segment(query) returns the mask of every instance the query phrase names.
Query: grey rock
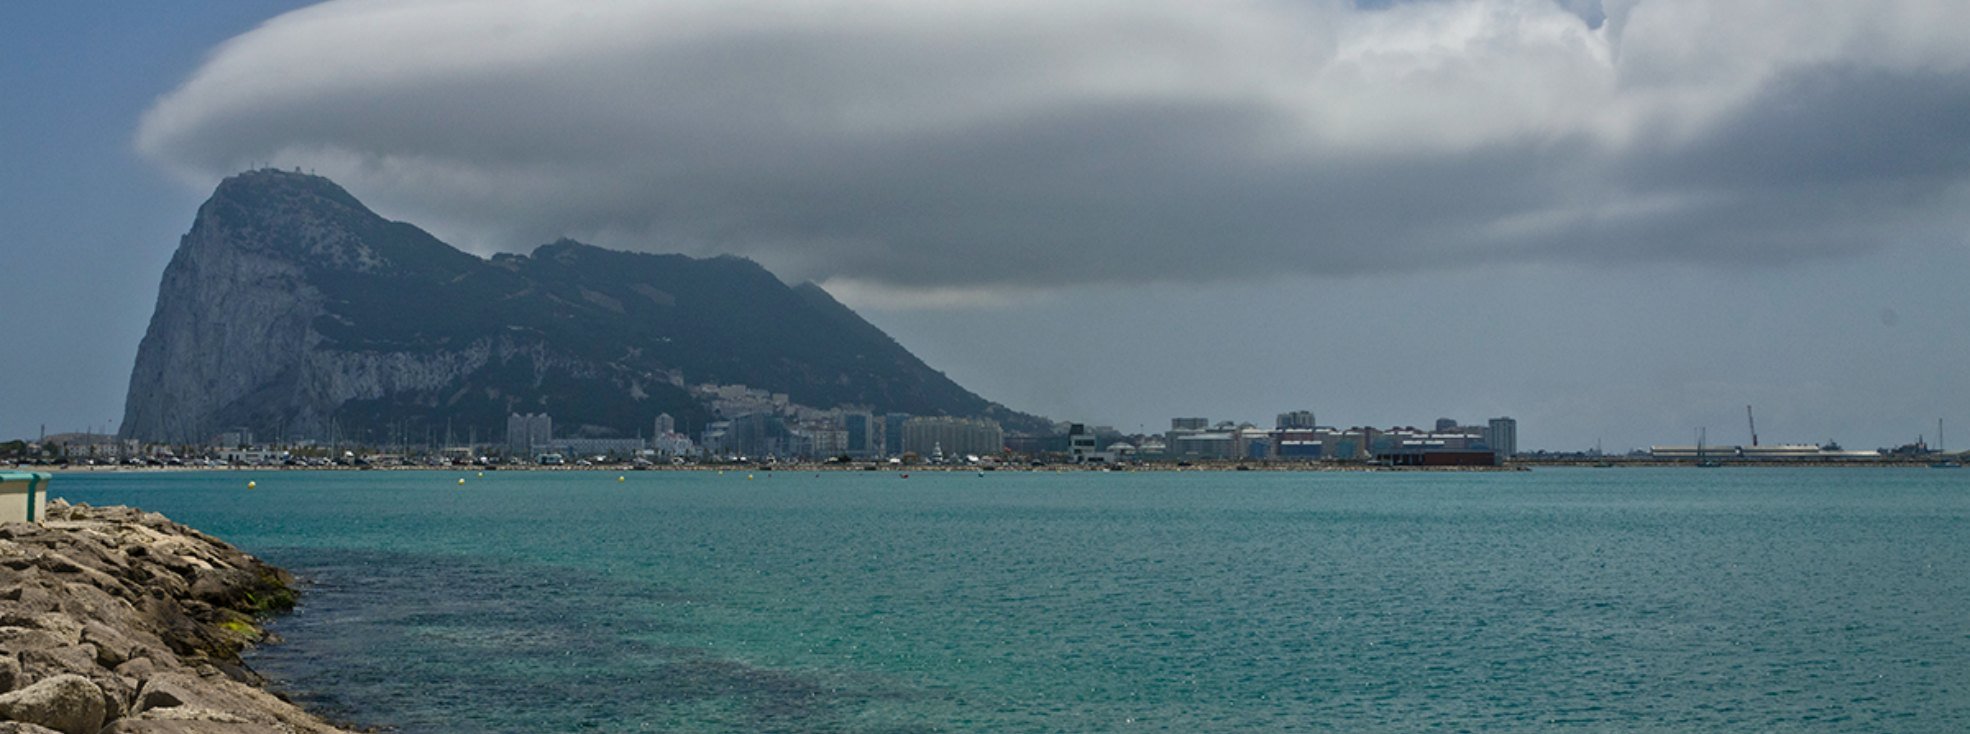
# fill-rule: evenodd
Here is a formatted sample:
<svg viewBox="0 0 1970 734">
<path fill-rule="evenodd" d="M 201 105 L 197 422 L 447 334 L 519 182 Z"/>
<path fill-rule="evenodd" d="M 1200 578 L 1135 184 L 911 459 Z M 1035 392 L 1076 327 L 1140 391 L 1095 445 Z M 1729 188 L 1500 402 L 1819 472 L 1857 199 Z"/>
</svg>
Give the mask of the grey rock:
<svg viewBox="0 0 1970 734">
<path fill-rule="evenodd" d="M 75 505 L 31 532 L 9 532 L 0 538 L 0 558 L 19 561 L 0 587 L 0 719 L 16 720 L 8 731 L 30 731 L 24 721 L 63 731 L 98 731 L 107 723 L 116 731 L 199 732 L 251 731 L 330 734 L 340 731 L 256 686 L 263 681 L 240 661 L 239 650 L 262 637 L 252 613 L 285 594 L 292 577 L 218 540 L 149 512 Z"/>
<path fill-rule="evenodd" d="M 70 644 L 63 636 L 38 627 L 20 626 L 0 626 L 0 649 L 17 652 L 32 649 L 45 649 Z"/>
<path fill-rule="evenodd" d="M 95 734 L 104 724 L 106 714 L 102 690 L 87 678 L 78 675 L 66 674 L 46 679 L 25 688 L 0 695 L 0 716 L 11 720 L 35 724 L 67 734 Z"/>
<path fill-rule="evenodd" d="M 96 651 L 92 645 L 64 645 L 20 651 L 20 660 L 24 669 L 32 673 L 37 679 L 64 674 L 86 675 L 100 668 L 96 661 Z"/>
<path fill-rule="evenodd" d="M 138 691 L 138 682 L 105 670 L 99 670 L 88 676 L 102 692 L 105 714 L 105 722 L 113 721 L 128 714 L 136 698 Z"/>
<path fill-rule="evenodd" d="M 225 568 L 201 569 L 196 572 L 190 590 L 191 596 L 198 601 L 217 606 L 228 606 L 240 601 L 244 591 L 251 588 L 254 578 L 253 573 L 241 569 Z"/>
<path fill-rule="evenodd" d="M 180 707 L 197 698 L 181 681 L 161 676 L 146 682 L 138 695 L 137 701 L 132 708 L 133 713 L 140 713 L 156 709 Z"/>
<path fill-rule="evenodd" d="M 128 660 L 140 651 L 140 647 L 126 635 L 98 621 L 93 620 L 84 624 L 80 637 L 82 641 L 94 645 L 97 649 L 97 663 L 103 667 L 114 669 Z"/>
<path fill-rule="evenodd" d="M 113 671 L 118 675 L 140 681 L 150 678 L 157 672 L 159 666 L 149 657 L 132 658 L 115 667 Z"/>
<path fill-rule="evenodd" d="M 103 730 L 105 734 L 292 734 L 296 729 L 275 724 L 234 721 L 219 721 L 208 719 L 124 719 Z"/>
<path fill-rule="evenodd" d="M 20 661 L 11 655 L 0 656 L 0 693 L 9 692 L 22 686 L 25 682 Z"/>
<path fill-rule="evenodd" d="M 54 730 L 36 724 L 21 722 L 0 722 L 0 734 L 60 734 Z"/>
<path fill-rule="evenodd" d="M 34 615 L 29 623 L 32 627 L 46 631 L 62 640 L 65 645 L 81 644 L 84 625 L 68 614 L 51 612 Z"/>
<path fill-rule="evenodd" d="M 290 704 L 265 691 L 221 676 L 203 677 L 188 673 L 168 673 L 147 681 L 127 721 L 140 722 L 191 721 L 276 727 L 279 731 L 333 734 L 339 731 L 297 709 Z M 126 726 L 133 731 L 176 731 L 172 729 L 144 729 L 133 723 Z M 265 731 L 274 729 L 251 729 Z"/>
</svg>

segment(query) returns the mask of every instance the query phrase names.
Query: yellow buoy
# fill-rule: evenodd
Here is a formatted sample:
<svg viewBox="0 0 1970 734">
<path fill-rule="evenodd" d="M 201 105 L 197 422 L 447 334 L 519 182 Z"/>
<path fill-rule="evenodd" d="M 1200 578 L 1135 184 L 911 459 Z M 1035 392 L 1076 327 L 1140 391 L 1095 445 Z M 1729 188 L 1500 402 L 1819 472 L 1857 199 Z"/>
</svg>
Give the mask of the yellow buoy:
<svg viewBox="0 0 1970 734">
<path fill-rule="evenodd" d="M 482 471 L 477 473 L 477 476 L 482 478 L 484 476 L 484 472 Z"/>
<path fill-rule="evenodd" d="M 257 486 L 257 482 L 253 481 L 249 481 L 247 484 L 247 489 L 255 489 Z"/>
<path fill-rule="evenodd" d="M 461 477 L 457 480 L 457 484 L 462 485 L 466 483 L 465 479 Z"/>
<path fill-rule="evenodd" d="M 618 480 L 619 482 L 623 482 L 627 479 L 623 476 L 619 475 Z"/>
<path fill-rule="evenodd" d="M 751 480 L 755 477 L 751 474 L 748 474 L 748 479 Z"/>
</svg>

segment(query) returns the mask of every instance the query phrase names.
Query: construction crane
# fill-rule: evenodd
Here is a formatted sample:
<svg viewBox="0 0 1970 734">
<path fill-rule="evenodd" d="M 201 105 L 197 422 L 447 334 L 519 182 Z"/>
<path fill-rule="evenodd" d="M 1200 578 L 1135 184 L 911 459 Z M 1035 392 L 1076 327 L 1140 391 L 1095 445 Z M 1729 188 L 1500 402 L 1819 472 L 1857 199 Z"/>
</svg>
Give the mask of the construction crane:
<svg viewBox="0 0 1970 734">
<path fill-rule="evenodd" d="M 1759 442 L 1751 404 L 1746 406 L 1747 415 L 1747 419 L 1751 436 L 1751 445 L 1755 447 L 1759 446 Z"/>
</svg>

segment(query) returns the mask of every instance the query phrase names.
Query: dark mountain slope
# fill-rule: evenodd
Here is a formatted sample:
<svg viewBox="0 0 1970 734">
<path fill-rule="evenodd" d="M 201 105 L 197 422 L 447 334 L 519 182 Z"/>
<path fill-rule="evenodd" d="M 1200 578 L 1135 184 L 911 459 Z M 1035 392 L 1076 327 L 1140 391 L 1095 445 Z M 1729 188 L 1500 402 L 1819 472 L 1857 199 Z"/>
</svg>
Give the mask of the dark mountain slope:
<svg viewBox="0 0 1970 734">
<path fill-rule="evenodd" d="M 125 435 L 154 441 L 193 442 L 238 427 L 260 436 L 422 441 L 450 428 L 459 439 L 474 427 L 484 439 L 499 434 L 510 412 L 550 412 L 563 433 L 579 425 L 599 434 L 646 435 L 656 414 L 668 412 L 684 426 L 700 426 L 715 416 L 685 385 L 738 384 L 786 394 L 796 403 L 823 408 L 855 404 L 881 412 L 994 417 L 1014 428 L 1039 428 L 1045 421 L 1007 410 L 961 388 L 811 283 L 791 289 L 751 260 L 615 252 L 566 240 L 488 261 L 455 249 L 410 224 L 383 220 L 330 180 L 263 169 L 228 178 L 203 206 L 164 275 L 156 310 L 133 371 L 123 428 Z"/>
</svg>

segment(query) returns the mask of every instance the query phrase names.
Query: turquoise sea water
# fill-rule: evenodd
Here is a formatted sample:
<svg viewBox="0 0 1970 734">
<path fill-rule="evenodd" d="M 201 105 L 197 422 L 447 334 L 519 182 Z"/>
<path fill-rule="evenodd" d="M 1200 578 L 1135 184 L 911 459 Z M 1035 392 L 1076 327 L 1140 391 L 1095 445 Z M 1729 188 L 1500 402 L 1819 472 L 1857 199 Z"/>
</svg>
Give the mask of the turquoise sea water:
<svg viewBox="0 0 1970 734">
<path fill-rule="evenodd" d="M 310 582 L 299 610 L 273 625 L 287 642 L 255 650 L 249 661 L 301 701 L 337 717 L 412 732 L 857 732 L 1646 731 L 1952 732 L 1970 731 L 1970 470 L 1584 469 L 1482 474 L 1071 474 L 705 473 L 617 473 L 301 472 L 59 476 L 53 494 L 91 503 L 127 503 L 162 512 L 297 572 Z"/>
</svg>

